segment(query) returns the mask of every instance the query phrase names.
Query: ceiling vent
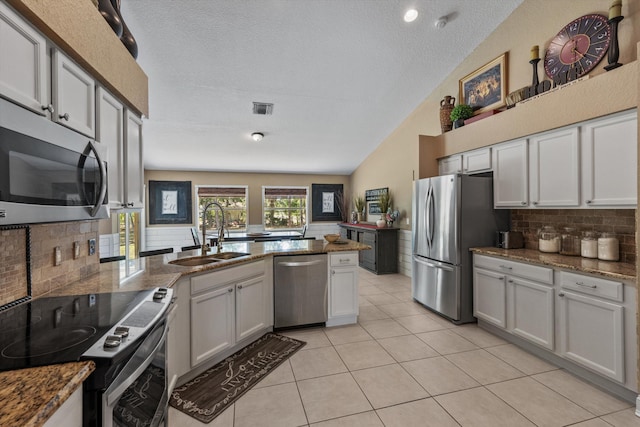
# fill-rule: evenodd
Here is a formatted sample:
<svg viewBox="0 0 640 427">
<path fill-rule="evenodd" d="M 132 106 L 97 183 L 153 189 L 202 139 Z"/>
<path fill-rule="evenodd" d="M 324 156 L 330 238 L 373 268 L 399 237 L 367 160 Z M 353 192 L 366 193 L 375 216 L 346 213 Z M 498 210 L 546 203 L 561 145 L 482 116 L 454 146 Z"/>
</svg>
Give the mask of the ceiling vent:
<svg viewBox="0 0 640 427">
<path fill-rule="evenodd" d="M 273 111 L 273 105 L 275 105 L 271 103 L 267 103 L 253 102 L 253 114 L 262 115 L 271 115 Z"/>
</svg>

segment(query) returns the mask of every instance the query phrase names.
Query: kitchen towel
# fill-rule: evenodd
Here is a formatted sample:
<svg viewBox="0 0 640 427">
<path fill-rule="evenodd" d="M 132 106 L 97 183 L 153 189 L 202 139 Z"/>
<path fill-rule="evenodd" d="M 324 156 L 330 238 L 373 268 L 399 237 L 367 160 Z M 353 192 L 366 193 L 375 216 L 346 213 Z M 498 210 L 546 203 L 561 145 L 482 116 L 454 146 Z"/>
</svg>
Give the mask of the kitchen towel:
<svg viewBox="0 0 640 427">
<path fill-rule="evenodd" d="M 307 343 L 285 336 L 272 333 L 268 333 L 260 338 L 204 372 L 192 380 L 173 390 L 170 401 L 171 406 L 204 423 L 209 423 L 237 399 L 249 390 L 269 373 Z"/>
</svg>

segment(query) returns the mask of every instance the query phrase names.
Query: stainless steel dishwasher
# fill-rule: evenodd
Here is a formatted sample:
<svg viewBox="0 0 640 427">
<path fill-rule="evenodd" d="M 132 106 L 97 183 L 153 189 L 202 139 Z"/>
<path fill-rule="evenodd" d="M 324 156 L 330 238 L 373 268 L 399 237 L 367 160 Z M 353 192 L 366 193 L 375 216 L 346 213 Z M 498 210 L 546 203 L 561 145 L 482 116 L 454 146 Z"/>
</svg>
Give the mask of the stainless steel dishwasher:
<svg viewBox="0 0 640 427">
<path fill-rule="evenodd" d="M 282 328 L 306 325 L 321 324 L 327 322 L 328 286 L 328 279 L 327 254 L 319 254 L 315 255 L 304 255 L 278 256 L 274 257 L 274 328 Z"/>
</svg>

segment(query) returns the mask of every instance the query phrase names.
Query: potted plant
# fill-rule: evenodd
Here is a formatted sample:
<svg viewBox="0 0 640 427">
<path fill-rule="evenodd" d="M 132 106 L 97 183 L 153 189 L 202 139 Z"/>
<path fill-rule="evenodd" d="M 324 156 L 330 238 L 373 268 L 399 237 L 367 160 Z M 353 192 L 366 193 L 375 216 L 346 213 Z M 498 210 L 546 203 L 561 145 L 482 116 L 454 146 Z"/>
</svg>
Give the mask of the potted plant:
<svg viewBox="0 0 640 427">
<path fill-rule="evenodd" d="M 354 204 L 357 216 L 357 222 L 361 222 L 363 218 L 364 214 L 365 206 L 365 201 L 364 197 L 360 196 L 356 196 L 354 199 Z"/>
<path fill-rule="evenodd" d="M 473 117 L 473 111 L 472 107 L 466 104 L 459 104 L 455 106 L 451 112 L 450 117 L 453 123 L 453 127 L 456 128 L 464 126 L 464 120 Z"/>
<path fill-rule="evenodd" d="M 390 192 L 387 190 L 386 192 L 382 193 L 379 197 L 378 201 L 381 213 L 381 218 L 375 224 L 380 228 L 386 227 L 386 213 L 390 210 L 391 206 L 391 201 L 392 203 Z"/>
</svg>

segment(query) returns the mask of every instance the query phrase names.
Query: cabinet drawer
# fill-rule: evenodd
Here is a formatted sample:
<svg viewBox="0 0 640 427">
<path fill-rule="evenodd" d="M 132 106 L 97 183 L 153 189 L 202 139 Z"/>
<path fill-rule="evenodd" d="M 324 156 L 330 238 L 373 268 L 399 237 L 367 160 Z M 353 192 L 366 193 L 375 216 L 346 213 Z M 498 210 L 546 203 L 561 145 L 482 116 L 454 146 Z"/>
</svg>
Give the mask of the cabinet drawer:
<svg viewBox="0 0 640 427">
<path fill-rule="evenodd" d="M 355 252 L 345 252 L 341 253 L 339 252 L 330 254 L 330 265 L 334 267 L 345 266 L 358 266 L 358 254 Z"/>
<path fill-rule="evenodd" d="M 245 279 L 265 274 L 265 261 L 260 261 L 240 266 L 236 265 L 226 269 L 193 277 L 191 279 L 191 296 L 207 290 L 213 289 L 219 286 L 238 282 Z"/>
<path fill-rule="evenodd" d="M 609 299 L 620 302 L 623 302 L 623 283 L 588 276 L 565 272 L 561 272 L 560 277 L 561 287 L 564 289 L 569 289 L 596 296 Z"/>
<path fill-rule="evenodd" d="M 533 280 L 542 283 L 553 284 L 553 269 L 549 268 L 511 261 L 503 258 L 497 258 L 478 255 L 474 255 L 474 265 L 480 267 L 496 271 L 503 273 Z"/>
</svg>

